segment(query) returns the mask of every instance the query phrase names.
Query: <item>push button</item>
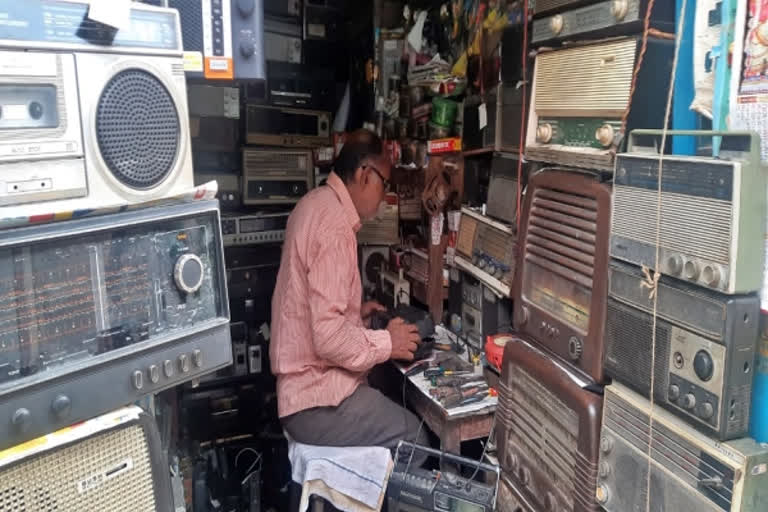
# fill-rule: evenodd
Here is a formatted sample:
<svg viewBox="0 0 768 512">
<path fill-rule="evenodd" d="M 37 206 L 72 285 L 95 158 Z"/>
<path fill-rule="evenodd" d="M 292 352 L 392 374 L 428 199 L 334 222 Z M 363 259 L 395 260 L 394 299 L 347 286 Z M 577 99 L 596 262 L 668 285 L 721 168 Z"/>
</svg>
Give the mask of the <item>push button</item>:
<svg viewBox="0 0 768 512">
<path fill-rule="evenodd" d="M 137 370 L 133 372 L 132 377 L 132 381 L 133 385 L 136 390 L 141 390 L 143 386 L 143 375 L 141 371 Z"/>
<path fill-rule="evenodd" d="M 172 377 L 173 373 L 173 365 L 171 360 L 165 360 L 163 363 L 163 367 L 164 375 L 168 378 Z"/>
<path fill-rule="evenodd" d="M 189 372 L 189 359 L 187 355 L 188 354 L 182 354 L 178 357 L 180 372 L 185 373 Z"/>
<path fill-rule="evenodd" d="M 202 367 L 203 361 L 203 355 L 201 350 L 200 349 L 197 349 L 193 350 L 193 359 L 194 365 L 198 368 Z"/>
<path fill-rule="evenodd" d="M 159 369 L 159 367 L 155 365 L 151 365 L 148 372 L 149 374 L 149 378 L 152 383 L 155 384 L 159 381 L 160 374 Z"/>
</svg>

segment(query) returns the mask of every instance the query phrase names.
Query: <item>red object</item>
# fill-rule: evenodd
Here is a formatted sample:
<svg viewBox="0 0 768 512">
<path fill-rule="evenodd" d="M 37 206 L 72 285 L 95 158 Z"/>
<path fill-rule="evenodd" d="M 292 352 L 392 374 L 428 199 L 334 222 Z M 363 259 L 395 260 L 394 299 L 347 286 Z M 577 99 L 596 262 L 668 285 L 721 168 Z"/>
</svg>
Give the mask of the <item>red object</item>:
<svg viewBox="0 0 768 512">
<path fill-rule="evenodd" d="M 485 355 L 488 362 L 495 368 L 501 372 L 505 344 L 515 338 L 509 334 L 497 334 L 487 336 L 487 340 L 485 346 Z"/>
<path fill-rule="evenodd" d="M 461 138 L 457 137 L 453 137 L 451 138 L 447 138 L 431 140 L 428 141 L 428 154 L 438 154 L 460 152 L 462 147 Z"/>
</svg>

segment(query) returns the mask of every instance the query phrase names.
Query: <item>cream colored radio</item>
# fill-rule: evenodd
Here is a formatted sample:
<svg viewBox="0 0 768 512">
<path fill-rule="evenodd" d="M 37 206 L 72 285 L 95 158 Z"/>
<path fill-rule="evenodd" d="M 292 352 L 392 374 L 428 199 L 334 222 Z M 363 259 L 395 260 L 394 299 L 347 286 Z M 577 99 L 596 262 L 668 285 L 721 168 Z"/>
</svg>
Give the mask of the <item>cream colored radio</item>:
<svg viewBox="0 0 768 512">
<path fill-rule="evenodd" d="M 541 52 L 536 58 L 525 152 L 528 160 L 613 172 L 614 154 L 621 149 L 625 132 L 634 128 L 662 128 L 673 52 L 673 40 L 648 38 L 646 51 L 642 61 L 639 57 L 643 39 L 638 36 Z M 638 78 L 634 91 L 632 85 L 635 72 Z"/>
</svg>

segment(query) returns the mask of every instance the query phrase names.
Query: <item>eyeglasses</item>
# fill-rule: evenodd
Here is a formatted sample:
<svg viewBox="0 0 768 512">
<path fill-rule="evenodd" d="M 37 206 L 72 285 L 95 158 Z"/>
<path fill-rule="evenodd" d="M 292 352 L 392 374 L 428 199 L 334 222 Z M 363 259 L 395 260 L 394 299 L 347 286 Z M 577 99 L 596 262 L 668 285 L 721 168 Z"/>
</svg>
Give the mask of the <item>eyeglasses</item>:
<svg viewBox="0 0 768 512">
<path fill-rule="evenodd" d="M 390 183 L 389 180 L 384 177 L 379 170 L 372 166 L 368 165 L 364 165 L 362 169 L 368 168 L 370 169 L 377 174 L 383 184 L 384 192 L 388 192 L 390 187 Z"/>
</svg>

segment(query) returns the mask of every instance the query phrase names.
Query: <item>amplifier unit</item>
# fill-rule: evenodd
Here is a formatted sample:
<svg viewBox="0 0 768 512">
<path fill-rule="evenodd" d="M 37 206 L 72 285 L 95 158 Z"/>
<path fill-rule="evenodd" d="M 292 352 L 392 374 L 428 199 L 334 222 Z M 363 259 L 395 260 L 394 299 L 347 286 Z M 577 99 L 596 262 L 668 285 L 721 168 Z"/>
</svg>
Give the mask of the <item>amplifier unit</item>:
<svg viewBox="0 0 768 512">
<path fill-rule="evenodd" d="M 634 32 L 642 32 L 644 28 L 644 19 L 648 15 L 651 28 L 674 34 L 675 5 L 671 2 L 648 0 L 604 0 L 591 5 L 569 10 L 533 21 L 531 42 L 536 45 L 556 41 L 582 39 L 598 39 L 602 37 L 622 35 Z"/>
<path fill-rule="evenodd" d="M 595 499 L 598 471 L 600 424 L 602 416 L 603 396 L 584 388 L 585 384 L 549 356 L 519 338 L 514 338 L 505 344 L 499 391 L 497 414 L 497 452 L 503 473 L 535 511 L 567 511 L 571 512 L 598 511 L 599 507 Z"/>
<path fill-rule="evenodd" d="M 398 197 L 396 193 L 388 193 L 381 203 L 375 218 L 363 221 L 360 228 L 357 233 L 358 244 L 381 245 L 391 245 L 399 243 L 400 239 L 399 234 L 399 226 Z"/>
<path fill-rule="evenodd" d="M 724 295 L 664 277 L 659 281 L 656 294 L 657 306 L 655 367 L 651 366 L 652 344 L 653 303 L 648 297 L 648 289 L 641 286 L 645 278 L 639 268 L 613 260 L 609 268 L 610 285 L 605 340 L 606 345 L 605 364 L 606 374 L 648 397 L 651 384 L 651 371 L 655 375 L 654 395 L 657 402 L 704 432 L 721 440 L 745 436 L 749 425 L 750 403 L 759 324 L 759 299 L 757 295 L 735 296 Z"/>
<path fill-rule="evenodd" d="M 503 296 L 510 296 L 511 288 L 515 272 L 516 254 L 516 237 L 513 228 L 507 225 L 496 221 L 468 208 L 461 208 L 461 219 L 457 239 L 455 263 L 461 269 L 479 279 Z"/>
<path fill-rule="evenodd" d="M 658 192 L 659 155 L 652 145 L 662 133 L 642 130 L 630 134 L 628 153 L 618 155 L 614 185 L 614 212 L 611 237 L 611 256 L 639 265 L 656 268 L 657 212 L 661 201 L 661 228 L 659 236 L 659 270 L 665 274 L 725 293 L 741 293 L 759 290 L 762 285 L 766 207 L 766 172 L 760 161 L 760 138 L 756 133 L 722 132 L 667 132 L 671 135 L 684 133 L 707 137 L 722 137 L 721 158 L 664 155 L 660 199 Z"/>
<path fill-rule="evenodd" d="M 515 327 L 523 334 L 529 336 L 572 365 L 576 370 L 598 382 L 603 382 L 603 335 L 608 284 L 606 274 L 602 269 L 607 269 L 611 208 L 610 187 L 585 174 L 549 169 L 531 176 L 526 193 L 522 224 L 519 270 L 513 294 Z"/>
<path fill-rule="evenodd" d="M 231 214 L 223 216 L 221 222 L 224 246 L 252 245 L 270 243 L 283 243 L 287 222 L 290 212 L 282 212 L 280 213 L 266 213 L 246 215 Z"/>
<path fill-rule="evenodd" d="M 642 45 L 642 37 L 630 37 L 538 53 L 536 59 L 526 139 L 526 157 L 530 160 L 612 172 L 615 152 L 621 149 L 625 133 L 635 127 L 650 128 L 662 128 L 673 53 L 674 41 L 648 37 L 646 51 L 642 59 L 638 58 Z M 637 84 L 633 88 L 633 75 L 637 66 Z M 626 124 L 621 120 L 627 111 Z"/>
<path fill-rule="evenodd" d="M 264 37 L 264 11 L 263 0 L 230 0 L 231 4 L 232 20 L 231 18 L 232 45 L 235 49 L 234 54 L 234 80 L 266 80 L 267 76 L 266 59 L 266 51 Z"/>
<path fill-rule="evenodd" d="M 600 472 L 596 497 L 606 512 L 622 512 L 638 510 L 665 511 L 736 512 L 755 512 L 768 510 L 768 447 L 749 438 L 723 443 L 704 436 L 665 411 L 655 407 L 652 411 L 650 402 L 620 384 L 614 384 L 606 388 L 603 412 L 603 427 L 600 444 Z"/>
<path fill-rule="evenodd" d="M 302 43 L 302 25 L 294 22 L 286 22 L 271 18 L 265 18 L 264 38 L 266 57 L 267 61 L 274 61 L 298 64 L 302 63 L 303 50 Z"/>
<path fill-rule="evenodd" d="M 1 231 L 0 236 L 0 419 L 0 449 L 14 445 L 173 386 L 232 363 L 228 322 L 227 295 L 217 202 L 203 201 Z M 93 389 L 109 389 L 104 393 L 94 393 Z"/>
<path fill-rule="evenodd" d="M 240 115 L 240 89 L 236 87 L 226 87 L 215 85 L 189 84 L 187 88 L 189 111 L 190 116 L 205 117 L 221 117 L 233 119 L 239 119 Z"/>
<path fill-rule="evenodd" d="M 597 0 L 529 0 L 529 14 L 533 16 L 538 16 L 547 13 L 558 12 L 578 7 L 585 4 L 593 3 Z M 623 2 L 626 0 L 619 0 L 619 2 Z"/>
<path fill-rule="evenodd" d="M 332 69 L 328 68 L 282 62 L 270 61 L 268 65 L 268 95 L 269 103 L 276 106 L 283 106 L 316 109 L 330 111 L 335 107 L 336 86 Z"/>
<path fill-rule="evenodd" d="M 66 428 L 34 441 L 0 453 L 0 493 L 4 509 L 11 511 L 40 510 L 119 510 L 168 511 L 173 509 L 173 500 L 167 460 L 155 419 L 134 406 L 121 409 Z"/>
<path fill-rule="evenodd" d="M 0 9 L 0 51 L 0 66 L 0 217 L 21 217 L 95 208 L 119 206 L 162 198 L 189 191 L 193 186 L 186 87 L 181 55 L 181 32 L 176 11 L 133 3 L 130 9 L 130 22 L 111 39 L 100 41 L 101 25 L 85 19 L 89 2 L 60 0 L 41 0 L 3 5 Z"/>
<path fill-rule="evenodd" d="M 294 204 L 313 187 L 314 177 L 312 152 L 307 150 L 256 149 L 247 147 L 242 149 L 243 155 L 243 204 L 250 205 L 283 204 Z"/>
<path fill-rule="evenodd" d="M 315 147 L 331 145 L 331 114 L 327 112 L 296 109 L 259 105 L 247 105 L 246 138 L 247 144 L 298 147 Z"/>
<path fill-rule="evenodd" d="M 481 351 L 484 345 L 487 336 L 511 330 L 511 320 L 512 304 L 509 299 L 498 297 L 495 292 L 470 275 L 464 274 L 462 281 L 461 332 L 466 339 L 476 350 Z"/>
<path fill-rule="evenodd" d="M 239 175 L 233 174 L 204 174 L 195 172 L 195 185 L 202 185 L 212 181 L 216 181 L 218 186 L 218 190 L 216 194 L 216 199 L 218 199 L 221 212 L 222 211 L 242 210 L 242 196 L 240 191 L 241 179 Z"/>
<path fill-rule="evenodd" d="M 501 153 L 494 156 L 492 160 L 487 199 L 487 214 L 511 225 L 516 230 L 518 198 L 520 191 L 518 185 L 518 156 Z"/>
<path fill-rule="evenodd" d="M 184 47 L 184 69 L 192 77 L 213 80 L 232 80 L 234 76 L 234 70 L 232 50 L 232 24 L 230 0 L 168 0 L 168 6 L 178 10 L 181 21 L 181 25 Z"/>
<path fill-rule="evenodd" d="M 324 41 L 331 40 L 338 40 L 342 38 L 344 34 L 344 26 L 339 22 L 343 21 L 343 11 L 338 10 L 330 7 L 313 5 L 309 2 L 305 2 L 303 16 L 303 38 L 305 41 L 318 40 Z"/>
<path fill-rule="evenodd" d="M 499 101 L 497 107 L 495 143 L 495 149 L 499 151 L 517 154 L 519 152 L 521 144 L 521 132 L 524 138 L 527 120 L 523 116 L 523 110 L 526 98 L 523 92 L 523 88 L 517 84 L 507 84 L 505 83 L 500 85 Z"/>
<path fill-rule="evenodd" d="M 456 455 L 402 441 L 398 445 L 395 457 L 395 465 L 390 476 L 386 493 L 387 499 L 387 511 L 392 512 L 422 512 L 455 511 L 494 512 L 495 508 L 500 476 L 498 467 Z M 446 471 L 430 471 L 410 465 L 412 450 L 457 467 L 458 473 Z M 461 474 L 482 471 L 484 478 L 480 480 L 467 479 Z"/>
</svg>

